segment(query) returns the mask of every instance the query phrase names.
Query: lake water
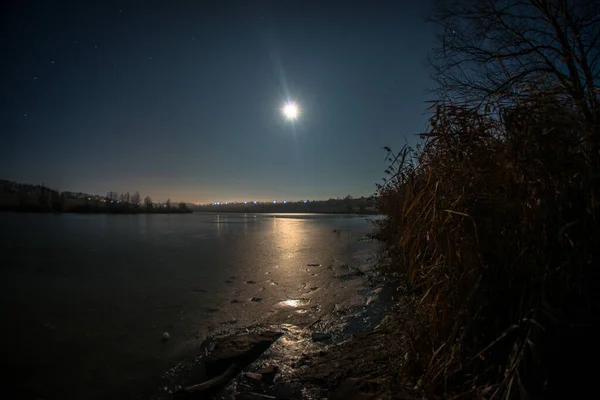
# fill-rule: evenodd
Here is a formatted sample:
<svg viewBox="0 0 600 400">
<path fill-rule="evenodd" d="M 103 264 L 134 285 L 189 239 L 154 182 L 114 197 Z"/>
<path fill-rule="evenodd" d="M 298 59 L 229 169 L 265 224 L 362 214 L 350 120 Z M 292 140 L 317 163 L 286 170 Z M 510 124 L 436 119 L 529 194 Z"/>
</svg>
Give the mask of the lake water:
<svg viewBox="0 0 600 400">
<path fill-rule="evenodd" d="M 363 301 L 358 294 L 363 281 L 339 279 L 346 264 L 358 265 L 370 262 L 376 245 L 362 237 L 372 229 L 365 217 L 324 215 L 245 215 L 241 214 L 131 215 L 22 214 L 0 213 L 0 286 L 2 320 L 1 339 L 4 382 L 0 398 L 53 399 L 145 398 L 159 377 L 171 366 L 197 352 L 203 338 L 228 328 L 267 323 L 306 323 L 338 307 Z M 171 338 L 164 343 L 161 339 L 162 332 L 169 332 Z"/>
</svg>

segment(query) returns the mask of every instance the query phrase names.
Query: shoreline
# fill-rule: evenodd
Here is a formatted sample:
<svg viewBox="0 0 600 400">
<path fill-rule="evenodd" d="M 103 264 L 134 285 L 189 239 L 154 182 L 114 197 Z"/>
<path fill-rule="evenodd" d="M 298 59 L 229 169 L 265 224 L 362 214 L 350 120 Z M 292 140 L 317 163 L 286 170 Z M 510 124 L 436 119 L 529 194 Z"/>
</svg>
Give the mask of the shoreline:
<svg viewBox="0 0 600 400">
<path fill-rule="evenodd" d="M 116 210 L 112 211 L 102 210 L 84 210 L 80 209 L 70 210 L 54 210 L 34 208 L 0 208 L 0 212 L 26 213 L 33 214 L 199 214 L 208 215 L 231 214 L 238 214 L 271 215 L 275 214 L 294 215 L 340 215 L 372 217 L 382 215 L 379 213 L 362 213 L 334 212 L 317 211 L 313 212 L 304 211 L 298 212 L 293 211 L 275 212 L 259 211 L 255 212 L 233 211 L 203 211 L 187 210 L 183 211 L 177 210 L 158 210 L 154 211 L 131 209 L 133 210 Z"/>
<path fill-rule="evenodd" d="M 377 216 L 382 214 L 376 212 L 370 213 L 356 213 L 328 211 L 279 211 L 275 212 L 265 211 L 193 211 L 193 213 L 200 214 L 210 215 L 229 214 L 239 214 L 272 215 L 278 215 L 282 214 L 291 215 L 311 215 L 315 214 L 322 215 L 341 215 L 364 216 Z"/>
<path fill-rule="evenodd" d="M 223 331 L 205 338 L 201 346 L 203 355 L 186 362 L 179 363 L 160 379 L 159 391 L 149 395 L 150 399 L 161 400 L 193 397 L 251 399 L 263 400 L 284 398 L 294 400 L 309 398 L 336 398 L 338 392 L 356 371 L 375 370 L 375 358 L 387 355 L 379 351 L 382 343 L 389 341 L 390 332 L 386 327 L 390 326 L 390 315 L 397 303 L 397 286 L 388 274 L 383 273 L 380 266 L 373 264 L 372 268 L 362 271 L 357 267 L 357 276 L 365 276 L 368 280 L 362 292 L 367 301 L 362 305 L 322 314 L 313 321 L 297 325 L 284 323 L 270 324 L 266 323 Z M 185 392 L 185 387 L 208 383 L 207 360 L 219 342 L 234 338 L 273 332 L 280 333 L 280 337 L 276 339 L 252 361 L 232 375 L 227 370 L 218 390 L 192 394 Z M 267 376 L 266 371 L 275 376 L 266 381 L 259 376 Z"/>
<path fill-rule="evenodd" d="M 77 208 L 66 210 L 56 210 L 44 208 L 32 207 L 20 207 L 18 208 L 4 208 L 0 209 L 0 212 L 28 213 L 31 214 L 192 214 L 195 212 L 191 210 L 180 210 L 176 209 L 168 210 L 159 210 L 159 209 L 151 211 L 143 209 L 115 209 L 111 210 L 103 209 L 97 209 Z"/>
</svg>

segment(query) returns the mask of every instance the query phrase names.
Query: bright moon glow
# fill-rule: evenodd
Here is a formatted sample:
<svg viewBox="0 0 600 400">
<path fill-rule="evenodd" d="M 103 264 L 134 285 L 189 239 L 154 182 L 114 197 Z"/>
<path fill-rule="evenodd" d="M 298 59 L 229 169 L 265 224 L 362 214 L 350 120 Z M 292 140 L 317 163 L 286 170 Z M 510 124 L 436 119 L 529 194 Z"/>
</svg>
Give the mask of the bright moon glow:
<svg viewBox="0 0 600 400">
<path fill-rule="evenodd" d="M 290 120 L 293 120 L 297 119 L 299 112 L 297 105 L 294 103 L 287 103 L 283 108 L 283 112 L 286 118 Z"/>
</svg>

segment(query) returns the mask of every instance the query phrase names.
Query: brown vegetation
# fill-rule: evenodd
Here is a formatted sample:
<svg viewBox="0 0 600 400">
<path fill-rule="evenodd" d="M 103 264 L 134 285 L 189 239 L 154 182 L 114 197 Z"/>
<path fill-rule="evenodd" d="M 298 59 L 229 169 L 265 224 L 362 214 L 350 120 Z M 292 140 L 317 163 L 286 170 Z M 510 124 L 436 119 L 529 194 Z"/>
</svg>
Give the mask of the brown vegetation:
<svg viewBox="0 0 600 400">
<path fill-rule="evenodd" d="M 388 217 L 379 222 L 377 236 L 386 243 L 393 267 L 405 273 L 411 289 L 401 316 L 409 348 L 403 376 L 424 396 L 487 398 L 572 397 L 592 384 L 593 370 L 584 360 L 593 359 L 598 331 L 598 301 L 600 282 L 596 266 L 600 242 L 598 168 L 598 66 L 587 56 L 597 55 L 597 35 L 576 35 L 587 26 L 577 12 L 589 11 L 588 2 L 531 0 L 502 2 L 481 1 L 450 9 L 463 25 L 455 25 L 456 31 L 472 23 L 501 41 L 496 48 L 476 51 L 476 42 L 454 42 L 453 55 L 477 63 L 475 56 L 511 53 L 511 57 L 496 57 L 505 80 L 488 69 L 467 75 L 484 85 L 476 88 L 455 73 L 460 65 L 454 60 L 445 64 L 444 77 L 445 100 L 434 105 L 430 128 L 418 149 L 405 148 L 395 155 L 388 147 L 389 176 L 378 190 L 379 208 Z M 530 46 L 523 38 L 533 30 L 556 36 L 563 59 L 543 59 L 548 53 L 541 45 L 555 46 L 550 39 Z M 545 74 L 523 73 L 523 65 L 534 65 L 531 56 L 558 73 L 551 79 Z M 511 18 L 515 25 L 497 24 L 498 18 Z M 508 5 L 531 7 L 520 14 Z M 451 95 L 457 87 L 461 96 Z"/>
<path fill-rule="evenodd" d="M 414 154 L 405 149 L 392 159 L 389 184 L 380 188 L 380 208 L 387 218 L 380 223 L 379 237 L 386 241 L 395 266 L 402 266 L 413 288 L 414 301 L 407 314 L 407 332 L 412 339 L 411 367 L 419 376 L 425 391 L 447 391 L 449 383 L 455 390 L 481 390 L 483 394 L 515 390 L 517 381 L 537 391 L 555 361 L 548 355 L 564 344 L 558 336 L 580 334 L 566 327 L 596 324 L 592 307 L 595 302 L 593 260 L 597 259 L 597 246 L 600 233 L 596 215 L 598 211 L 586 173 L 590 167 L 578 138 L 581 132 L 572 113 L 551 103 L 541 103 L 517 106 L 496 119 L 497 113 L 484 114 L 458 107 L 439 108 L 421 150 Z M 535 366 L 535 378 L 520 368 L 526 358 L 530 367 Z M 539 377 L 542 382 L 525 382 Z"/>
</svg>

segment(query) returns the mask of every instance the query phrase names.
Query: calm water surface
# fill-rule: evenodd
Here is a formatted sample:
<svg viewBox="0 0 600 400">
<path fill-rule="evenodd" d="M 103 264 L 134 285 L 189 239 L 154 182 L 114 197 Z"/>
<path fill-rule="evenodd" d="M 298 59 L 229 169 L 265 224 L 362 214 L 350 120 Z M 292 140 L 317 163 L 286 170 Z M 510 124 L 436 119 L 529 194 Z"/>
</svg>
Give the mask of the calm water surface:
<svg viewBox="0 0 600 400">
<path fill-rule="evenodd" d="M 372 227 L 364 217 L 321 215 L 245 215 L 241 214 L 145 215 L 48 215 L 0 213 L 0 291 L 3 322 L 2 334 L 4 383 L 0 398 L 51 399 L 144 398 L 149 388 L 170 366 L 194 353 L 205 336 L 229 327 L 265 323 L 310 321 L 355 297 L 361 283 L 336 279 L 342 265 L 368 262 L 375 249 L 373 242 L 360 240 Z M 167 343 L 159 339 L 166 330 L 172 337 Z"/>
</svg>

